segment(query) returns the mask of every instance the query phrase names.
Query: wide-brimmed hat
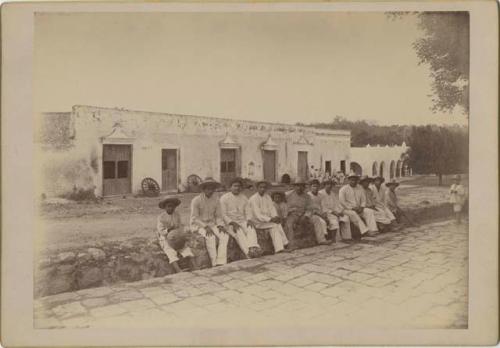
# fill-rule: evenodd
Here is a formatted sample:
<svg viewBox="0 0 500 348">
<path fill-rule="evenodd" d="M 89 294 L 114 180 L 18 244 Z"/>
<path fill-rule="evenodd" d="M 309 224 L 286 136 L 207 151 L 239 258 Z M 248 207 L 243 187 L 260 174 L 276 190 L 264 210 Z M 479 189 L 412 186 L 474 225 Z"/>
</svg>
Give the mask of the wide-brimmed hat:
<svg viewBox="0 0 500 348">
<path fill-rule="evenodd" d="M 274 191 L 270 193 L 271 198 L 275 198 L 273 197 L 276 196 L 276 195 L 281 197 L 282 199 L 282 201 L 286 201 L 286 195 L 284 191 Z"/>
<path fill-rule="evenodd" d="M 396 186 L 396 187 L 400 185 L 399 182 L 398 182 L 394 179 L 390 180 L 392 181 L 386 183 L 386 186 Z"/>
<path fill-rule="evenodd" d="M 312 184 L 320 185 L 320 183 L 318 179 L 313 179 L 309 181 L 309 185 L 314 185 Z"/>
<path fill-rule="evenodd" d="M 297 186 L 299 185 L 302 185 L 303 186 L 307 185 L 307 182 L 301 179 L 297 179 L 296 181 L 291 184 Z"/>
<path fill-rule="evenodd" d="M 454 175 L 453 179 L 456 180 L 461 180 L 461 176 L 457 174 L 458 175 Z"/>
<path fill-rule="evenodd" d="M 362 182 L 369 181 L 367 182 L 372 182 L 373 180 L 372 178 L 366 175 L 365 175 L 361 177 L 359 181 L 360 183 Z"/>
<path fill-rule="evenodd" d="M 325 185 L 329 184 L 334 185 L 337 183 L 334 180 L 330 179 L 326 179 L 324 180 L 323 180 L 322 184 Z"/>
<path fill-rule="evenodd" d="M 350 173 L 347 177 L 348 179 L 352 178 L 356 178 L 359 179 L 360 177 L 358 174 L 354 173 Z"/>
<path fill-rule="evenodd" d="M 210 185 L 217 187 L 221 184 L 212 178 L 210 177 L 206 177 L 199 185 L 199 187 L 202 189 L 207 186 L 211 186 Z"/>
<path fill-rule="evenodd" d="M 244 182 L 243 178 L 239 177 L 236 177 L 232 179 L 229 182 L 229 186 L 231 186 L 235 183 L 239 183 L 242 187 L 244 186 Z"/>
<path fill-rule="evenodd" d="M 160 209 L 164 209 L 166 206 L 166 205 L 170 203 L 175 205 L 175 207 L 176 207 L 181 204 L 181 202 L 178 198 L 172 197 L 168 197 L 160 201 L 158 205 Z"/>
<path fill-rule="evenodd" d="M 375 176 L 374 178 L 373 176 L 373 181 L 378 180 L 382 181 L 380 182 L 383 183 L 385 182 L 385 178 L 381 176 Z"/>
<path fill-rule="evenodd" d="M 255 187 L 257 187 L 261 184 L 265 184 L 267 187 L 271 186 L 270 182 L 269 182 L 265 180 L 259 180 L 261 181 L 257 181 L 255 184 Z"/>
</svg>

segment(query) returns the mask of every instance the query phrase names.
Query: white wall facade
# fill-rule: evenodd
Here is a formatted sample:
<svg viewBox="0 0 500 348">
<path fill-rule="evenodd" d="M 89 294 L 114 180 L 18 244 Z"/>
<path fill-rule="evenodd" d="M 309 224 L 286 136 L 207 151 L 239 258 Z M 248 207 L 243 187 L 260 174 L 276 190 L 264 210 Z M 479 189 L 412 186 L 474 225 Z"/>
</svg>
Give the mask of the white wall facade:
<svg viewBox="0 0 500 348">
<path fill-rule="evenodd" d="M 368 145 L 364 147 L 351 147 L 351 163 L 357 163 L 361 167 L 362 173 L 360 174 L 371 176 L 380 175 L 380 168 L 383 167 L 383 177 L 387 180 L 411 175 L 411 170 L 408 165 L 404 160 L 404 155 L 408 149 L 407 145 L 403 141 L 402 145 L 394 146 L 387 145 L 383 146 L 378 145 L 374 146 Z M 391 165 L 393 166 L 392 176 L 391 174 Z"/>
<path fill-rule="evenodd" d="M 132 193 L 139 193 L 141 189 L 141 181 L 146 177 L 151 177 L 161 184 L 162 178 L 161 157 L 162 149 L 178 149 L 178 190 L 183 191 L 186 186 L 186 180 L 189 175 L 195 174 L 202 178 L 210 177 L 220 180 L 220 151 L 222 146 L 238 146 L 240 153 L 239 170 L 242 177 L 257 180 L 263 178 L 263 147 L 267 146 L 276 151 L 277 161 L 277 182 L 285 172 L 294 180 L 297 175 L 297 163 L 298 151 L 308 151 L 308 166 L 312 165 L 316 168 L 324 168 L 325 161 L 332 161 L 332 172 L 340 169 L 340 161 L 346 161 L 348 169 L 350 153 L 350 132 L 343 130 L 326 130 L 288 125 L 195 116 L 178 115 L 86 106 L 74 106 L 71 112 L 69 126 L 73 145 L 63 150 L 41 152 L 41 161 L 53 173 L 65 173 L 57 175 L 58 185 L 46 177 L 47 189 L 43 192 L 49 195 L 59 195 L 75 186 L 86 188 L 93 187 L 97 196 L 102 195 L 103 181 L 102 177 L 103 145 L 110 144 L 126 144 L 132 146 Z M 83 168 L 68 175 L 69 167 L 76 160 Z M 51 160 L 54 156 L 58 158 L 58 168 L 51 168 Z M 78 177 L 85 174 L 85 181 Z M 235 144 L 227 145 L 228 141 Z"/>
</svg>

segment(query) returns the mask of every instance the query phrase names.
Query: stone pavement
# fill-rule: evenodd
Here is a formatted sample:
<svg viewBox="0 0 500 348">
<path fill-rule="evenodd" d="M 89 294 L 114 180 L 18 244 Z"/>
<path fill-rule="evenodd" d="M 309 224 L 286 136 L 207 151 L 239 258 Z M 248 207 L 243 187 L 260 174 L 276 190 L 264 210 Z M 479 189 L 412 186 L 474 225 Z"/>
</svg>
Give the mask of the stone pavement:
<svg viewBox="0 0 500 348">
<path fill-rule="evenodd" d="M 236 325 L 263 325 L 323 326 L 352 328 L 361 326 L 373 328 L 467 328 L 468 309 L 468 229 L 466 225 L 456 225 L 451 221 L 439 221 L 405 229 L 399 232 L 380 234 L 354 244 L 337 243 L 330 246 L 320 246 L 298 250 L 292 253 L 273 255 L 255 259 L 235 262 L 224 266 L 116 286 L 88 289 L 41 298 L 35 301 L 34 328 L 75 328 L 96 327 L 119 328 L 204 327 Z"/>
</svg>

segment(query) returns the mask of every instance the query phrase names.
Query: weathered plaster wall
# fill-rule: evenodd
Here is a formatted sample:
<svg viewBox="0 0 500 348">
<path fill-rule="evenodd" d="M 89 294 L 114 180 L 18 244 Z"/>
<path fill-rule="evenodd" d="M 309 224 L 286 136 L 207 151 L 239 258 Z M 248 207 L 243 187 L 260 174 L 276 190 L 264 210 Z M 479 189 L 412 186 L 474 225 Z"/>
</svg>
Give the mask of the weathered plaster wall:
<svg viewBox="0 0 500 348">
<path fill-rule="evenodd" d="M 47 167 L 59 161 L 63 167 L 75 167 L 72 162 L 79 163 L 77 171 L 85 175 L 84 186 L 95 186 L 97 195 L 102 194 L 102 154 L 103 144 L 132 144 L 132 189 L 134 193 L 140 192 L 140 183 L 144 177 L 152 177 L 161 184 L 161 150 L 166 148 L 179 149 L 179 190 L 185 187 L 187 177 L 193 173 L 201 177 L 211 176 L 220 180 L 220 142 L 224 140 L 228 134 L 241 147 L 241 176 L 260 180 L 263 176 L 263 162 L 261 145 L 271 136 L 277 151 L 277 180 L 286 172 L 294 179 L 297 174 L 297 151 L 309 151 L 308 164 L 323 168 L 325 160 L 331 160 L 333 168 L 339 168 L 341 160 L 349 160 L 350 131 L 324 130 L 288 125 L 232 120 L 194 116 L 176 115 L 84 106 L 74 106 L 70 118 L 70 125 L 74 133 L 71 147 L 58 155 L 58 160 L 47 159 Z M 71 178 L 74 175 L 63 175 L 61 187 L 73 187 Z"/>
<path fill-rule="evenodd" d="M 383 176 L 386 180 L 390 180 L 390 168 L 391 162 L 394 162 L 395 173 L 395 177 L 401 177 L 401 170 L 397 174 L 397 164 L 399 160 L 402 168 L 402 160 L 401 156 L 406 152 L 408 148 L 404 142 L 399 146 L 378 146 L 380 145 L 372 146 L 368 145 L 365 147 L 351 147 L 351 162 L 356 162 L 361 166 L 363 175 L 368 175 L 372 177 L 373 173 L 372 169 L 375 162 L 376 164 L 378 176 L 380 173 L 380 167 L 383 162 L 384 170 Z"/>
</svg>

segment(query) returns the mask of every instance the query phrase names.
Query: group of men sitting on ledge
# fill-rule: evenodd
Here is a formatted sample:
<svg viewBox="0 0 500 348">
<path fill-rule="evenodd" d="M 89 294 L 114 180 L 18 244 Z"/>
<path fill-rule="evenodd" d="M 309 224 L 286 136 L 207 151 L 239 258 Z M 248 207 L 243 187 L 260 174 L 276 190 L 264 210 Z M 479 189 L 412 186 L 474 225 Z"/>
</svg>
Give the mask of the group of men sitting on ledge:
<svg viewBox="0 0 500 348">
<path fill-rule="evenodd" d="M 336 241 L 338 235 L 342 241 L 349 242 L 354 238 L 351 232 L 351 222 L 359 232 L 356 237 L 369 236 L 399 227 L 396 218 L 401 211 L 398 205 L 395 189 L 399 184 L 394 180 L 384 185 L 384 177 L 371 177 L 350 174 L 346 185 L 340 188 L 338 196 L 333 190 L 335 184 L 331 179 L 321 183 L 315 178 L 308 183 L 301 181 L 293 183 L 293 190 L 286 193 L 281 191 L 268 192 L 271 184 L 265 181 L 260 181 L 255 184 L 256 192 L 248 199 L 243 192 L 243 179 L 235 178 L 230 184 L 230 190 L 219 198 L 215 193 L 220 184 L 210 177 L 200 183 L 201 193 L 192 200 L 189 224 L 190 230 L 204 237 L 208 254 L 212 266 L 227 264 L 227 249 L 229 238 L 234 238 L 246 258 L 254 258 L 263 255 L 257 239 L 257 229 L 266 231 L 270 235 L 275 253 L 292 252 L 297 249 L 295 236 L 300 233 L 313 233 L 318 244 L 327 245 Z M 189 258 L 190 269 L 198 269 L 193 254 L 186 242 L 186 235 L 176 208 L 182 203 L 178 198 L 168 197 L 159 203 L 159 207 L 165 211 L 157 218 L 157 233 L 160 245 L 176 272 L 182 271 L 178 264 L 179 257 Z"/>
</svg>

